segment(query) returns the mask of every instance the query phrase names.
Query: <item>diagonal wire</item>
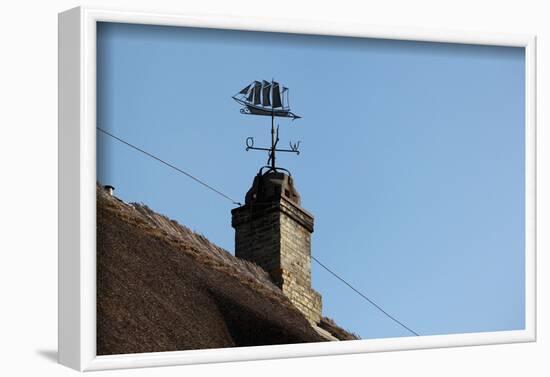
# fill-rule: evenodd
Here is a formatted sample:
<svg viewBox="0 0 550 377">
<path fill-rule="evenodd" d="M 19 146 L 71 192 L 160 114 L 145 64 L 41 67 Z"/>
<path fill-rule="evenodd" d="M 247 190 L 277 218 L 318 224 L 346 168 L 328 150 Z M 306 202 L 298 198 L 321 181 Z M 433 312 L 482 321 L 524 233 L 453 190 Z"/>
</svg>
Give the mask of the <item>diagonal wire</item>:
<svg viewBox="0 0 550 377">
<path fill-rule="evenodd" d="M 349 283 L 313 256 L 310 257 L 319 264 L 323 268 L 330 273 L 363 298 L 376 308 L 381 312 L 398 324 L 413 334 L 419 337 L 419 333 L 416 332 L 391 315 L 387 312 L 381 307 L 372 300 Z"/>
<path fill-rule="evenodd" d="M 241 206 L 242 204 L 234 199 L 215 188 L 206 183 L 200 179 L 185 171 L 158 157 L 118 137 L 99 127 L 96 127 L 98 131 L 99 131 L 124 144 L 140 152 L 173 169 L 181 173 L 214 192 L 232 202 L 233 204 Z"/>
</svg>

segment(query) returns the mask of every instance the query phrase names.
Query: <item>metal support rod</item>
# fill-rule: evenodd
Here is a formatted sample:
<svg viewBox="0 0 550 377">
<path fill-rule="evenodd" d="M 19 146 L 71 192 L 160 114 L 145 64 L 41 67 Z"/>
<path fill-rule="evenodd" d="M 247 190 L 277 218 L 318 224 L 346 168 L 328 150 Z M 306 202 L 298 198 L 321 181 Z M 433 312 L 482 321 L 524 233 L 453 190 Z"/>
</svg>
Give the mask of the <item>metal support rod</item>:
<svg viewBox="0 0 550 377">
<path fill-rule="evenodd" d="M 275 169 L 275 148 L 276 144 L 275 139 L 274 120 L 274 114 L 272 110 L 271 116 L 272 120 L 271 125 L 271 137 L 272 141 L 271 158 L 271 166 L 274 171 Z"/>
</svg>

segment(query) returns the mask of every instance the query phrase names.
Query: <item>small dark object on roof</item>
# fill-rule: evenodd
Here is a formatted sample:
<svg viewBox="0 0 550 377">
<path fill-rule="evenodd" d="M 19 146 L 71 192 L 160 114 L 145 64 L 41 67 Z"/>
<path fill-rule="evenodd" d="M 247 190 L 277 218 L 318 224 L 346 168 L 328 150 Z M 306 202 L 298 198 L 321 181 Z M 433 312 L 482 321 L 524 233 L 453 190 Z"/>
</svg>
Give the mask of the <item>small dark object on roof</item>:
<svg viewBox="0 0 550 377">
<path fill-rule="evenodd" d="M 113 186 L 109 185 L 106 185 L 102 187 L 110 194 L 108 195 L 113 195 L 114 193 L 115 188 Z"/>
</svg>

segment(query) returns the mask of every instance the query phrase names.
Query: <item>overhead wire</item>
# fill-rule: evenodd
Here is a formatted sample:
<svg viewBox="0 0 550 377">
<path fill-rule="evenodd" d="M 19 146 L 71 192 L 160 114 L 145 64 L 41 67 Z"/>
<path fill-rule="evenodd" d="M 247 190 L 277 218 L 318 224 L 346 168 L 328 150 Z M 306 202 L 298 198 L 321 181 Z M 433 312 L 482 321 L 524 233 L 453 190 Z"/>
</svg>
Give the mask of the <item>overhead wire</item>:
<svg viewBox="0 0 550 377">
<path fill-rule="evenodd" d="M 414 335 L 418 336 L 421 335 L 407 326 L 402 322 L 390 314 L 386 311 L 379 305 L 367 296 L 357 289 L 343 278 L 313 256 L 310 257 L 316 262 L 323 268 L 351 289 L 361 297 L 369 302 L 373 306 L 386 316 L 407 330 Z"/>
<path fill-rule="evenodd" d="M 224 193 L 191 174 L 176 166 L 150 153 L 135 145 L 130 143 L 99 127 L 96 127 L 98 131 L 99 131 L 122 143 L 163 164 L 190 178 L 205 187 L 232 202 L 232 204 L 241 206 L 242 204 Z"/>
</svg>

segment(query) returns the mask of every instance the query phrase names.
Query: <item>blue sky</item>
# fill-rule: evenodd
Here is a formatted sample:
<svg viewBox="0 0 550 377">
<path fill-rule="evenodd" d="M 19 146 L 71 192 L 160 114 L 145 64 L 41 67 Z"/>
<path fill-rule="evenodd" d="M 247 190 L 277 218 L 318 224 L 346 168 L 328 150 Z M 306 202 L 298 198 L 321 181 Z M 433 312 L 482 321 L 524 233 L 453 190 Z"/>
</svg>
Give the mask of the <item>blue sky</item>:
<svg viewBox="0 0 550 377">
<path fill-rule="evenodd" d="M 279 156 L 278 163 L 292 172 L 304 208 L 315 215 L 315 231 L 312 237 L 312 253 L 390 313 L 422 335 L 522 329 L 524 325 L 524 49 L 516 48 L 166 27 L 110 23 L 98 26 L 98 126 L 184 169 L 242 202 L 259 167 L 267 161 L 264 153 L 243 150 L 246 137 L 253 136 L 257 145 L 269 143 L 269 118 L 241 115 L 231 96 L 252 81 L 273 78 L 290 88 L 291 108 L 304 119 L 293 121 L 280 118 L 281 146 L 300 139 L 302 154 Z M 184 176 L 98 132 L 98 181 L 116 186 L 116 195 L 124 200 L 141 202 L 202 234 L 233 253 L 234 231 L 230 224 L 232 204 Z M 411 335 L 313 262 L 313 287 L 323 295 L 323 313 L 365 339 Z"/>
</svg>

